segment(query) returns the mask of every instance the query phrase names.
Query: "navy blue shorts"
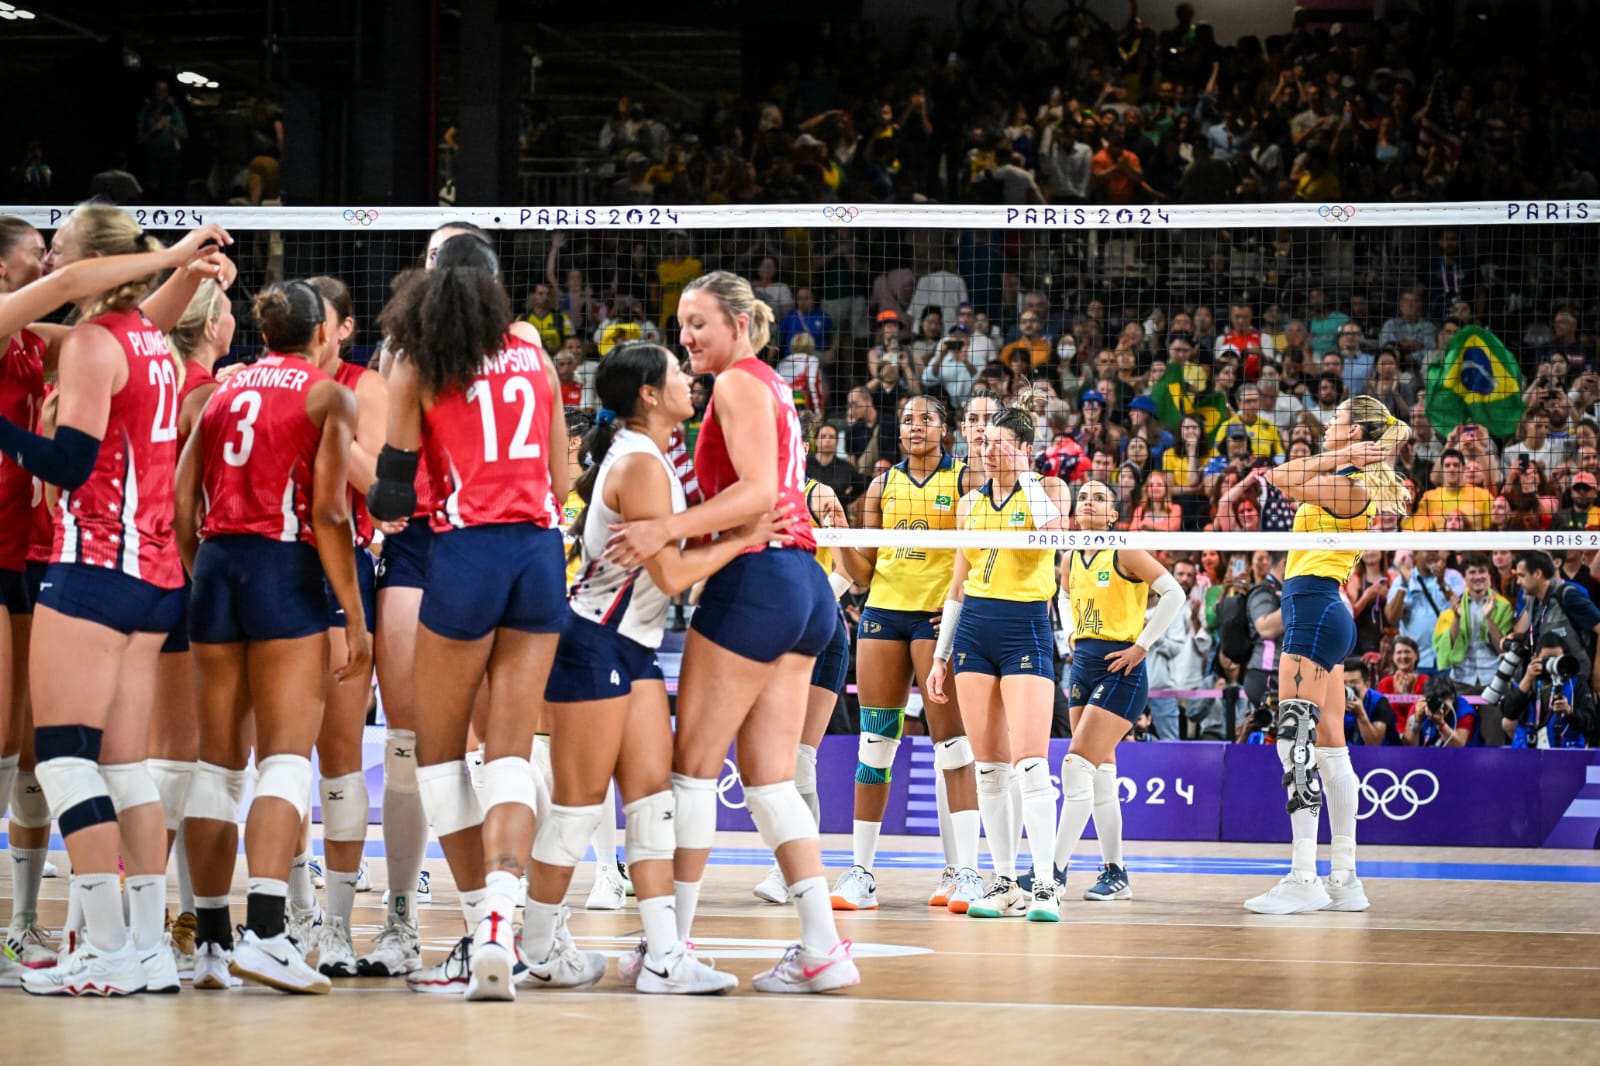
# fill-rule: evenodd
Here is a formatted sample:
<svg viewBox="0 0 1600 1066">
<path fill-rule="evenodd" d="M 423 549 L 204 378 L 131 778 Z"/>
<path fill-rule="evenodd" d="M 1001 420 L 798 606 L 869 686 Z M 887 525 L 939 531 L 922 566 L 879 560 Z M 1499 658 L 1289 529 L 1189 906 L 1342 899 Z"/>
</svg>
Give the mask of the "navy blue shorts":
<svg viewBox="0 0 1600 1066">
<path fill-rule="evenodd" d="M 418 620 L 432 632 L 453 640 L 478 640 L 500 627 L 533 633 L 559 633 L 567 614 L 564 548 L 560 531 L 522 523 L 453 529 L 436 536 Z"/>
<path fill-rule="evenodd" d="M 1283 586 L 1281 601 L 1282 619 L 1285 630 L 1280 653 L 1298 655 L 1310 659 L 1326 671 L 1341 665 L 1354 649 L 1357 637 L 1354 618 L 1341 592 L 1340 583 L 1330 577 L 1300 576 L 1287 579 Z"/>
<path fill-rule="evenodd" d="M 752 661 L 769 663 L 788 653 L 814 657 L 821 655 L 835 635 L 838 606 L 827 579 L 811 552 L 793 548 L 771 548 L 738 556 L 707 581 L 691 623 L 693 629 L 715 644 Z"/>
<path fill-rule="evenodd" d="M 30 605 L 38 603 L 42 580 L 45 572 L 50 564 L 43 562 L 29 561 L 25 563 L 24 577 Z"/>
<path fill-rule="evenodd" d="M 430 560 L 436 537 L 426 518 L 413 518 L 400 533 L 385 537 L 382 547 L 381 557 L 376 567 L 376 588 L 401 587 L 423 589 L 427 588 L 430 569 Z"/>
<path fill-rule="evenodd" d="M 1113 672 L 1107 668 L 1105 661 L 1108 657 L 1131 646 L 1128 642 L 1081 638 L 1076 641 L 1068 681 L 1069 704 L 1074 707 L 1092 705 L 1101 707 L 1133 723 L 1144 711 L 1148 701 L 1149 686 L 1144 662 L 1127 672 Z"/>
<path fill-rule="evenodd" d="M 810 685 L 837 694 L 843 689 L 847 675 L 850 655 L 848 631 L 842 612 L 836 611 L 837 622 L 833 636 L 828 645 L 816 659 Z"/>
<path fill-rule="evenodd" d="M 376 607 L 376 566 L 372 556 L 363 546 L 355 545 L 354 552 L 359 592 L 363 606 L 368 634 L 375 633 Z M 331 585 L 324 576 L 326 594 L 329 606 L 327 625 L 329 629 L 343 629 L 346 624 L 346 612 L 340 605 Z"/>
<path fill-rule="evenodd" d="M 76 563 L 51 563 L 41 577 L 37 603 L 69 616 L 83 619 L 127 635 L 138 633 L 168 633 L 182 611 L 183 589 L 164 589 L 116 570 Z"/>
<path fill-rule="evenodd" d="M 189 612 L 189 636 L 193 643 L 219 644 L 301 638 L 327 631 L 328 608 L 322 569 L 315 548 L 302 542 L 282 542 L 255 535 L 214 536 L 202 543 L 196 556 Z"/>
<path fill-rule="evenodd" d="M 9 614 L 16 615 L 26 615 L 32 613 L 33 598 L 25 572 L 20 570 L 0 570 L 0 600 Z"/>
<path fill-rule="evenodd" d="M 160 654 L 180 654 L 190 651 L 189 630 L 189 606 L 192 593 L 192 582 L 186 579 L 181 602 L 182 607 L 178 620 L 168 633 Z"/>
<path fill-rule="evenodd" d="M 568 610 L 544 695 L 546 702 L 573 703 L 611 699 L 630 695 L 634 683 L 664 679 L 655 651 L 621 635 L 617 629 L 583 618 Z"/>
<path fill-rule="evenodd" d="M 869 605 L 863 608 L 858 633 L 858 639 L 886 640 L 904 642 L 922 640 L 937 641 L 935 619 L 941 614 L 942 609 L 931 612 L 900 610 L 873 607 Z"/>
<path fill-rule="evenodd" d="M 969 672 L 993 676 L 1034 675 L 1055 680 L 1054 643 L 1047 601 L 1020 602 L 967 596 L 965 600 L 953 644 L 953 672 L 957 674 Z"/>
</svg>

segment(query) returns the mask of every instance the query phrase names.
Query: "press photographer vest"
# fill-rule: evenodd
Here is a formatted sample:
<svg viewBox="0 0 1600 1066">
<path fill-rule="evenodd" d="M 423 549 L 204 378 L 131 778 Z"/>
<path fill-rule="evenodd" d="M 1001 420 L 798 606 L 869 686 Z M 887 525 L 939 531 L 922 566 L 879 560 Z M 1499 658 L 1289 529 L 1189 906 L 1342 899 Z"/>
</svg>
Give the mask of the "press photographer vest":
<svg viewBox="0 0 1600 1066">
<path fill-rule="evenodd" d="M 1535 648 L 1546 633 L 1556 634 L 1562 642 L 1563 650 L 1580 659 L 1580 676 L 1588 676 L 1593 662 L 1589 634 L 1581 630 L 1573 621 L 1567 606 L 1569 597 L 1587 597 L 1582 589 L 1558 578 L 1552 581 L 1543 598 L 1533 611 L 1530 638 Z"/>
</svg>

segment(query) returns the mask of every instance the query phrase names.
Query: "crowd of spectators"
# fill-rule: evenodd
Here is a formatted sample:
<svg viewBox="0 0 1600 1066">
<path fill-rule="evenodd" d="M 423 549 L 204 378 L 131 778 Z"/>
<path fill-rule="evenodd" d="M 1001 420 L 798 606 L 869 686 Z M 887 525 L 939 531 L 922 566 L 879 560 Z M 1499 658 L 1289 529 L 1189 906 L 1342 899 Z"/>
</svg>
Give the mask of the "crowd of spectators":
<svg viewBox="0 0 1600 1066">
<path fill-rule="evenodd" d="M 1458 5 L 1390 5 L 1381 19 L 1326 24 L 1298 10 L 1291 24 L 1223 43 L 1192 3 L 1179 3 L 1159 26 L 1135 16 L 1119 28 L 1082 13 L 1039 27 L 1005 5 L 978 3 L 970 20 L 946 30 L 917 19 L 893 46 L 870 21 L 838 26 L 812 54 L 774 63 L 764 94 L 721 96 L 692 121 L 670 123 L 640 102 L 623 99 L 594 144 L 615 166 L 614 202 L 696 203 L 920 201 L 1106 203 L 1269 201 L 1353 202 L 1595 197 L 1600 146 L 1590 42 L 1507 8 L 1492 18 Z"/>
</svg>

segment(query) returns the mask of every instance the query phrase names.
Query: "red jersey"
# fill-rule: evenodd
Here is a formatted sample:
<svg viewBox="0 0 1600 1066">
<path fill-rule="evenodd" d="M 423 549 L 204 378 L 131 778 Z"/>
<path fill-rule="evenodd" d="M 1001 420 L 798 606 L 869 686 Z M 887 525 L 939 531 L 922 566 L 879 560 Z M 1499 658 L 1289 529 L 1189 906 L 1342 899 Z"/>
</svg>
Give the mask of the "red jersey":
<svg viewBox="0 0 1600 1066">
<path fill-rule="evenodd" d="M 0 415 L 20 427 L 36 431 L 44 393 L 43 368 L 44 342 L 35 334 L 23 329 L 10 340 L 4 356 L 0 358 Z M 34 478 L 8 456 L 0 458 L 0 570 L 22 571 L 28 553 L 31 525 L 29 512 L 33 504 Z"/>
<path fill-rule="evenodd" d="M 26 555 L 26 563 L 47 563 L 51 557 L 54 540 L 54 517 L 46 495 L 45 486 L 40 478 L 31 478 L 31 510 L 29 542 Z M 31 428 L 37 433 L 42 432 L 43 410 L 44 405 L 56 388 L 52 384 L 46 387 L 36 416 Z"/>
<path fill-rule="evenodd" d="M 730 366 L 724 373 L 737 371 L 751 374 L 767 386 L 777 403 L 776 424 L 778 445 L 778 506 L 786 505 L 796 514 L 806 513 L 804 437 L 793 401 L 791 387 L 767 363 L 752 357 Z M 700 489 L 707 500 L 738 481 L 721 424 L 715 419 L 715 396 L 713 392 L 696 444 L 694 466 Z M 789 535 L 793 545 L 809 551 L 816 548 L 816 540 L 808 523 L 791 528 Z"/>
<path fill-rule="evenodd" d="M 357 546 L 365 547 L 371 544 L 374 538 L 374 528 L 367 508 L 365 495 L 351 486 L 347 489 L 349 513 L 354 536 L 354 541 Z M 376 373 L 365 366 L 342 360 L 335 374 L 335 380 L 355 393 L 359 381 L 364 374 Z"/>
<path fill-rule="evenodd" d="M 1231 326 L 1217 339 L 1216 352 L 1232 351 L 1244 357 L 1244 380 L 1255 382 L 1259 377 L 1260 359 L 1262 345 L 1262 335 L 1259 329 L 1252 328 L 1245 332 L 1237 332 Z M 1250 350 L 1253 354 L 1245 355 Z"/>
<path fill-rule="evenodd" d="M 562 512 L 551 491 L 549 434 L 551 405 L 560 403 L 545 373 L 545 354 L 538 344 L 507 332 L 501 350 L 486 357 L 468 390 L 442 393 L 423 417 L 422 452 L 442 497 L 432 516 L 435 531 L 495 524 L 530 523 L 546 528 L 560 527 Z M 566 462 L 564 447 L 553 461 Z"/>
<path fill-rule="evenodd" d="M 90 478 L 79 488 L 61 493 L 51 561 L 113 568 L 160 588 L 179 588 L 185 580 L 172 529 L 177 442 L 178 368 L 165 336 L 137 307 L 101 315 L 89 321 L 107 330 L 123 350 L 128 369 L 126 384 L 111 397 L 107 425 Z"/>
<path fill-rule="evenodd" d="M 309 417 L 306 404 L 309 390 L 329 376 L 301 356 L 272 353 L 236 373 L 213 394 L 199 426 L 206 510 L 200 536 L 251 534 L 277 541 L 316 543 L 309 514 L 312 502 L 315 459 L 322 431 Z"/>
<path fill-rule="evenodd" d="M 561 382 L 561 393 L 563 405 L 569 408 L 578 408 L 582 406 L 583 385 L 579 382 Z"/>
<path fill-rule="evenodd" d="M 184 365 L 184 377 L 178 393 L 178 405 L 180 412 L 192 393 L 202 387 L 217 384 L 217 380 L 211 371 L 196 362 L 186 361 Z M 178 450 L 180 457 L 187 442 L 189 434 L 183 434 L 180 426 L 180 434 L 178 442 Z M 190 426 L 190 435 L 199 423 L 198 419 Z"/>
</svg>

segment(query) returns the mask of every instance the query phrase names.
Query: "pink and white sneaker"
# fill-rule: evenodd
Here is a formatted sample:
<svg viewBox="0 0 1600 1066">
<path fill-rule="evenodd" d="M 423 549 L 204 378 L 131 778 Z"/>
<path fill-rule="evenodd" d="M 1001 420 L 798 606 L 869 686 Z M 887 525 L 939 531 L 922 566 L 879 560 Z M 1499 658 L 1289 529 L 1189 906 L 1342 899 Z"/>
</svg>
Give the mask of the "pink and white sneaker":
<svg viewBox="0 0 1600 1066">
<path fill-rule="evenodd" d="M 752 983 L 756 991 L 774 993 L 820 993 L 857 985 L 860 981 L 860 974 L 851 956 L 852 941 L 842 940 L 827 954 L 816 953 L 799 943 L 791 945 L 781 960 L 771 969 L 755 976 Z"/>
</svg>

